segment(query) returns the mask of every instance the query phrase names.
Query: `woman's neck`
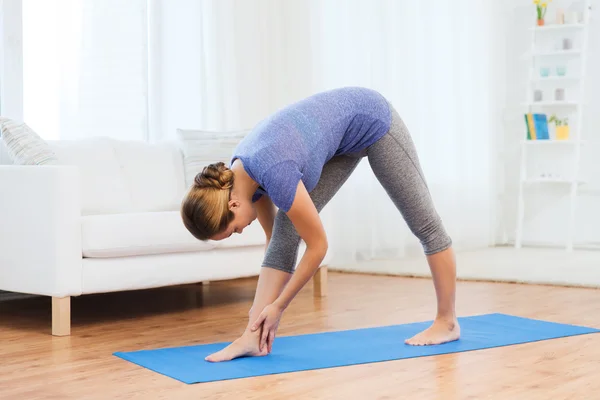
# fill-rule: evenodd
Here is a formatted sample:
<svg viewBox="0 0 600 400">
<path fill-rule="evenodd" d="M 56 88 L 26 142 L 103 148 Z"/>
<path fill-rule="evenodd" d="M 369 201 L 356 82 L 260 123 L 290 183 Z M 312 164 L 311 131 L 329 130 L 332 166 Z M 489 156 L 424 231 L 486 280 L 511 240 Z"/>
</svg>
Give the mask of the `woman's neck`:
<svg viewBox="0 0 600 400">
<path fill-rule="evenodd" d="M 251 201 L 253 196 L 258 188 L 259 184 L 253 180 L 245 170 L 242 163 L 240 159 L 236 159 L 233 164 L 231 169 L 234 173 L 234 184 L 232 194 L 239 198 L 243 198 Z"/>
</svg>

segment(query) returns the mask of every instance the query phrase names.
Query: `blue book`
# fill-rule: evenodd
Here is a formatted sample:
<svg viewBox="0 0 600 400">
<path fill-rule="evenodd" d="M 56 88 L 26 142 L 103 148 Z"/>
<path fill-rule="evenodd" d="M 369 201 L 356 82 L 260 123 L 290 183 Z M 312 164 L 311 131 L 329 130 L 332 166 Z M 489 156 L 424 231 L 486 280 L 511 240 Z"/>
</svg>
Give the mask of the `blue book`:
<svg viewBox="0 0 600 400">
<path fill-rule="evenodd" d="M 536 137 L 537 140 L 549 140 L 548 123 L 546 114 L 533 114 L 534 124 L 535 125 Z"/>
</svg>

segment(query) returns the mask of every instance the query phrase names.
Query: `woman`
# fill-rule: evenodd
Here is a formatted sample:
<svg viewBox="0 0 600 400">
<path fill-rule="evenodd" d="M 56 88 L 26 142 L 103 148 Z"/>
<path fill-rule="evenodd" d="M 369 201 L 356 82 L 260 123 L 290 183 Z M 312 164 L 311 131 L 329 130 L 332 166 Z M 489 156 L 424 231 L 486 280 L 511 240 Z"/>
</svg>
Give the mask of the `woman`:
<svg viewBox="0 0 600 400">
<path fill-rule="evenodd" d="M 437 314 L 432 326 L 404 342 L 413 345 L 431 345 L 457 340 L 461 334 L 455 313 L 455 291 L 456 269 L 452 243 L 444 228 L 431 199 L 410 134 L 396 111 L 380 94 L 370 89 L 349 87 L 319 93 L 281 109 L 257 125 L 241 142 L 234 151 L 229 168 L 223 163 L 211 164 L 198 174 L 182 204 L 181 215 L 186 228 L 199 240 L 221 240 L 242 232 L 257 217 L 267 236 L 267 247 L 248 324 L 242 336 L 224 349 L 207 357 L 208 361 L 219 362 L 242 356 L 258 356 L 270 353 L 281 316 L 294 297 L 316 272 L 327 251 L 327 237 L 318 214 L 347 179 L 363 157 L 367 157 L 374 173 L 422 245 L 432 273 L 437 297 Z M 301 238 L 306 243 L 306 251 L 295 269 L 297 252 Z"/>
</svg>

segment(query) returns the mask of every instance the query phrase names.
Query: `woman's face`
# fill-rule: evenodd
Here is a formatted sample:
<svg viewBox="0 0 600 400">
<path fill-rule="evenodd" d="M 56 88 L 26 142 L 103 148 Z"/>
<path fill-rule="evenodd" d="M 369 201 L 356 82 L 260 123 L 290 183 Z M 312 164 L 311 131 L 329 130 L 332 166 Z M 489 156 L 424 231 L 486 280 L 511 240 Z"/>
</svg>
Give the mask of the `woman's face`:
<svg viewBox="0 0 600 400">
<path fill-rule="evenodd" d="M 234 218 L 225 231 L 218 234 L 211 238 L 213 240 L 222 240 L 228 238 L 234 233 L 241 234 L 245 228 L 251 224 L 257 217 L 257 213 L 252 203 L 247 201 L 241 201 L 233 198 L 229 203 L 230 209 L 234 214 Z"/>
</svg>

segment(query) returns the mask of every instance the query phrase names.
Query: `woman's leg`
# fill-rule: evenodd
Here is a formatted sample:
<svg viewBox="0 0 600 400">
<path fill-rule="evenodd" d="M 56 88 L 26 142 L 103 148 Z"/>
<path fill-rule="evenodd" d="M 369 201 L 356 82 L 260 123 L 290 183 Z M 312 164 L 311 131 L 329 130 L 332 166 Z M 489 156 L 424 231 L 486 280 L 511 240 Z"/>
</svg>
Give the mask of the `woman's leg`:
<svg viewBox="0 0 600 400">
<path fill-rule="evenodd" d="M 284 212 L 278 211 L 275 220 L 271 239 L 268 246 L 262 266 L 252 307 L 249 313 L 249 320 L 243 335 L 237 340 L 222 350 L 209 356 L 207 360 L 215 362 L 224 361 L 243 356 L 260 356 L 268 354 L 259 350 L 260 329 L 254 333 L 250 331 L 251 324 L 255 321 L 266 306 L 270 304 L 278 297 L 293 273 L 297 259 L 299 244 L 301 239 L 291 222 Z M 352 173 L 360 161 L 359 157 L 340 156 L 332 159 L 324 167 L 319 182 L 310 195 L 318 211 L 321 211 Z"/>
<path fill-rule="evenodd" d="M 297 260 L 299 245 L 301 239 L 293 225 L 287 216 L 284 212 L 278 211 L 275 219 L 271 241 L 268 246 L 262 266 L 281 270 L 289 273 L 293 273 Z M 324 207 L 347 180 L 358 165 L 363 156 L 341 156 L 335 157 L 325 164 L 318 183 L 314 190 L 309 194 L 316 208 L 320 212 Z"/>
<path fill-rule="evenodd" d="M 407 128 L 396 111 L 392 107 L 392 122 L 389 133 L 368 149 L 368 159 L 374 173 L 404 218 L 411 231 L 421 242 L 431 271 L 437 298 L 437 314 L 433 325 L 426 330 L 407 340 L 407 344 L 420 345 L 438 344 L 459 339 L 460 331 L 455 312 L 455 293 L 456 271 L 455 258 L 452 248 L 452 243 L 435 208 L 420 166 L 416 150 Z"/>
</svg>

